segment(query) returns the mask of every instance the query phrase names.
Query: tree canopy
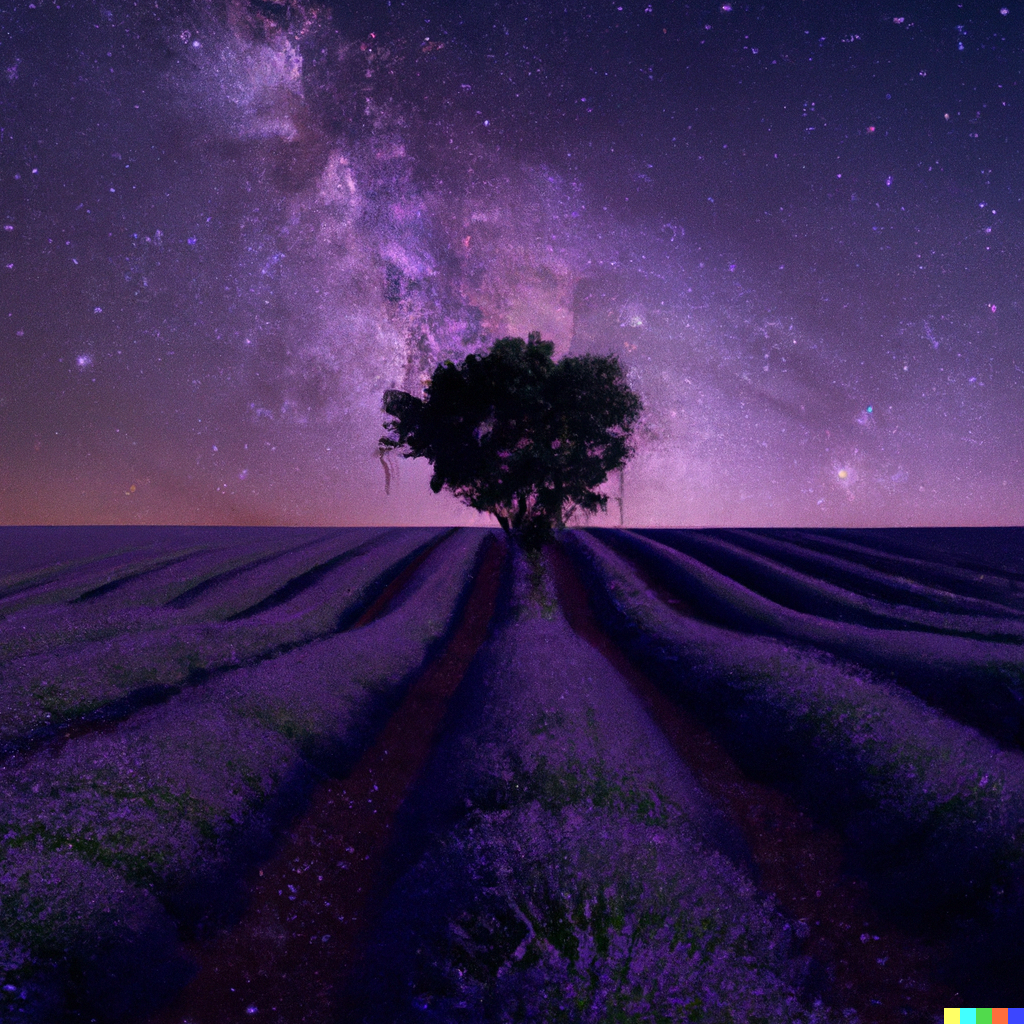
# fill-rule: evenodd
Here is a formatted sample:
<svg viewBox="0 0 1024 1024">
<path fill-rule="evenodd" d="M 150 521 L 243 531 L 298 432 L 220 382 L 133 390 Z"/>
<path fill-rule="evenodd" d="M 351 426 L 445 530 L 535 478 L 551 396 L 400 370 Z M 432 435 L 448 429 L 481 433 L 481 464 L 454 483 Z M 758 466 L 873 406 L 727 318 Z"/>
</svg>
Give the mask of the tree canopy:
<svg viewBox="0 0 1024 1024">
<path fill-rule="evenodd" d="M 423 400 L 397 389 L 384 392 L 383 411 L 395 418 L 383 425 L 392 434 L 379 439 L 382 450 L 405 447 L 404 458 L 426 457 L 435 467 L 430 485 L 435 494 L 445 487 L 471 507 L 494 514 L 508 536 L 515 535 L 527 550 L 537 550 L 579 509 L 589 512 L 606 509 L 607 497 L 593 491 L 634 454 L 628 437 L 642 410 L 642 403 L 627 385 L 617 357 L 585 355 L 552 362 L 554 346 L 534 332 L 526 343 L 519 337 L 501 338 L 485 355 L 469 355 L 462 363 L 442 362 L 428 382 Z"/>
</svg>

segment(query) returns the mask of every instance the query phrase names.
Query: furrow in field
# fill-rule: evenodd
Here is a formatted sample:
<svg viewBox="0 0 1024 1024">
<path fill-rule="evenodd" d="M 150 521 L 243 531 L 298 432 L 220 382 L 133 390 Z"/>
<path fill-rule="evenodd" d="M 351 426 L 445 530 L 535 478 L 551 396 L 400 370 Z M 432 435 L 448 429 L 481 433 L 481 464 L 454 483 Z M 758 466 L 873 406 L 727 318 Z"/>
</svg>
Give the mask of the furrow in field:
<svg viewBox="0 0 1024 1024">
<path fill-rule="evenodd" d="M 442 540 L 444 530 L 406 529 L 387 531 L 355 545 L 352 540 L 333 540 L 333 549 L 343 548 L 345 554 L 333 556 L 331 570 L 300 590 L 291 601 L 235 622 L 186 622 L 182 625 L 122 631 L 108 640 L 62 646 L 42 654 L 14 659 L 0 666 L 0 693 L 4 694 L 6 714 L 0 722 L 0 754 L 35 747 L 78 721 L 93 722 L 122 718 L 147 705 L 167 699 L 184 686 L 198 684 L 219 669 L 259 661 L 320 636 L 346 629 L 418 553 Z M 247 607 L 252 601 L 250 585 L 259 582 L 244 575 L 233 582 L 243 592 L 230 603 Z M 278 568 L 271 580 L 279 589 L 281 573 L 293 574 L 295 566 Z M 222 610 L 232 596 L 224 593 L 211 601 Z M 324 557 L 306 552 L 303 559 Z"/>
<path fill-rule="evenodd" d="M 908 630 L 881 629 L 844 622 L 836 622 L 780 606 L 685 553 L 627 531 L 599 530 L 598 538 L 643 566 L 670 589 L 699 608 L 705 616 L 733 628 L 810 645 L 876 671 L 957 718 L 978 728 L 1004 744 L 1017 747 L 1024 745 L 1024 645 Z"/>
<path fill-rule="evenodd" d="M 52 581 L 70 568 L 100 561 L 100 557 L 95 557 L 82 559 L 70 564 L 50 565 L 6 573 L 0 580 L 0 610 L 13 597 L 27 590 L 43 586 Z"/>
<path fill-rule="evenodd" d="M 257 567 L 275 558 L 321 545 L 330 538 L 318 537 L 301 543 L 298 539 L 262 545 L 243 543 L 230 547 L 206 548 L 165 569 L 151 570 L 137 579 L 119 580 L 82 594 L 74 601 L 95 603 L 100 606 L 109 604 L 115 611 L 124 606 L 139 604 L 151 607 L 166 605 L 176 608 L 187 607 L 191 594 Z M 116 597 L 110 602 L 99 602 L 97 598 L 116 593 Z"/>
<path fill-rule="evenodd" d="M 312 642 L 272 660 L 223 674 L 216 686 L 190 689 L 104 733 L 82 736 L 55 750 L 15 755 L 0 767 L 0 874 L 6 889 L 0 909 L 1 983 L 27 989 L 38 1002 L 114 1017 L 158 1006 L 188 979 L 189 965 L 176 960 L 175 926 L 187 934 L 228 921 L 237 908 L 245 866 L 265 858 L 283 821 L 290 820 L 323 773 L 345 775 L 385 721 L 412 679 L 436 654 L 461 616 L 488 534 L 463 529 L 449 536 L 408 580 L 409 596 L 366 627 Z"/>
<path fill-rule="evenodd" d="M 648 676 L 604 633 L 594 615 L 587 589 L 560 544 L 551 550 L 560 605 L 574 631 L 609 660 L 629 684 L 701 785 L 738 826 L 753 858 L 752 875 L 760 891 L 772 895 L 789 919 L 796 951 L 812 958 L 807 978 L 826 1003 L 843 1012 L 856 1010 L 858 1024 L 889 1024 L 896 1019 L 911 1024 L 933 1024 L 936 1005 L 960 1005 L 959 995 L 933 978 L 933 967 L 949 957 L 949 950 L 891 925 L 871 903 L 866 883 L 844 872 L 842 834 L 809 816 L 786 794 L 777 788 L 746 776 L 708 729 L 660 687 L 660 678 Z M 671 600 L 671 595 L 658 587 L 658 597 Z"/>
<path fill-rule="evenodd" d="M 323 561 L 304 572 L 294 577 L 261 600 L 229 616 L 226 621 L 233 622 L 249 619 L 279 610 L 290 616 L 319 604 L 325 593 L 330 591 L 334 585 L 333 572 L 352 556 L 347 551 Z"/>
<path fill-rule="evenodd" d="M 866 596 L 941 612 L 963 610 L 976 611 L 980 614 L 1021 615 L 1024 605 L 1013 582 L 992 573 L 974 572 L 944 562 L 902 558 L 885 551 L 860 546 L 853 549 L 836 549 L 812 542 L 820 539 L 809 530 L 785 530 L 722 529 L 713 531 L 716 536 L 739 546 L 763 553 L 777 560 L 839 583 Z"/>
<path fill-rule="evenodd" d="M 289 590 L 299 596 L 316 578 L 319 569 L 345 564 L 345 559 L 360 555 L 383 543 L 398 531 L 365 528 L 345 530 L 248 568 L 229 571 L 185 595 L 170 605 L 188 618 L 221 621 L 241 618 L 264 602 L 274 603 L 274 596 Z M 433 531 L 434 536 L 440 536 L 442 531 Z M 425 535 L 431 531 L 421 531 Z"/>
<path fill-rule="evenodd" d="M 1024 527 L 911 527 L 907 528 L 864 529 L 848 528 L 825 532 L 841 540 L 845 540 L 898 556 L 922 559 L 985 576 L 993 572 L 1000 578 L 1010 579 L 1024 585 Z"/>
<path fill-rule="evenodd" d="M 632 532 L 689 555 L 771 601 L 797 612 L 885 629 L 906 629 L 972 637 L 976 639 L 1024 641 L 1024 617 L 1017 615 L 1010 609 L 985 602 L 976 602 L 971 614 L 929 611 L 906 604 L 885 602 L 844 589 L 820 577 L 800 572 L 780 562 L 701 531 L 638 530 Z M 960 599 L 966 611 L 973 604 L 966 599 Z"/>
<path fill-rule="evenodd" d="M 245 886 L 245 910 L 238 922 L 202 940 L 186 941 L 183 949 L 199 965 L 195 978 L 165 1007 L 146 1020 L 146 1024 L 222 1024 L 255 1013 L 277 1024 L 336 1024 L 339 980 L 361 953 L 366 924 L 375 914 L 373 896 L 382 858 L 389 845 L 394 816 L 428 756 L 449 699 L 486 636 L 494 610 L 506 545 L 492 534 L 460 620 L 449 641 L 411 685 L 371 747 L 345 775 L 320 781 L 299 818 L 290 824 L 273 856 L 252 868 Z M 395 610 L 404 595 L 416 600 L 407 587 L 392 585 L 397 594 L 385 593 L 360 621 Z"/>
<path fill-rule="evenodd" d="M 182 568 L 183 563 L 190 563 L 198 556 L 202 555 L 203 551 L 189 551 L 131 571 L 115 579 L 83 592 L 67 603 L 74 604 L 95 601 L 117 590 L 125 590 L 149 581 L 155 575 Z"/>
<path fill-rule="evenodd" d="M 791 544 L 804 551 L 836 559 L 838 563 L 880 573 L 881 577 L 863 576 L 867 580 L 876 579 L 879 586 L 885 586 L 885 576 L 890 577 L 891 584 L 913 593 L 915 586 L 925 588 L 918 591 L 922 601 L 930 600 L 937 603 L 922 606 L 944 610 L 955 605 L 960 597 L 969 597 L 1005 605 L 1019 612 L 1024 609 L 1024 590 L 1014 574 L 1002 573 L 991 568 L 974 570 L 935 560 L 898 554 L 873 546 L 810 530 L 775 530 L 768 539 Z M 765 534 L 758 531 L 735 531 L 748 537 L 765 538 Z M 879 596 L 886 600 L 889 595 L 883 591 Z"/>
<path fill-rule="evenodd" d="M 102 577 L 113 581 L 83 590 L 81 583 L 71 583 L 63 576 L 59 576 L 51 589 L 44 594 L 35 592 L 7 603 L 0 611 L 0 663 L 24 655 L 81 639 L 111 635 L 121 628 L 117 615 L 104 614 L 109 606 L 102 596 L 93 601 L 81 599 L 83 594 L 101 592 L 125 583 L 187 563 L 198 552 L 187 552 L 172 559 L 164 558 L 157 560 L 137 557 L 133 563 L 127 560 L 121 564 L 116 572 L 105 572 Z M 143 609 L 124 604 L 120 617 L 130 623 L 133 615 L 138 619 L 152 612 L 148 609 Z"/>
<path fill-rule="evenodd" d="M 159 567 L 135 580 L 120 579 L 113 590 L 92 598 L 77 597 L 66 603 L 35 605 L 13 613 L 0 622 L 0 662 L 43 652 L 53 653 L 63 645 L 110 639 L 124 633 L 165 628 L 193 622 L 219 621 L 259 601 L 317 565 L 384 535 L 384 530 L 347 530 L 300 544 L 278 544 L 275 550 L 249 544 L 247 551 L 202 551 L 166 568 Z"/>
<path fill-rule="evenodd" d="M 536 578 L 519 549 L 513 545 L 495 633 L 482 648 L 457 692 L 441 737 L 396 823 L 397 835 L 382 878 L 392 884 L 344 1001 L 342 1019 L 358 1022 L 545 1020 L 583 1022 L 625 1019 L 640 1022 L 674 1019 L 797 1021 L 832 1021 L 833 1012 L 800 994 L 807 961 L 791 956 L 785 922 L 756 891 L 740 865 L 748 863 L 741 837 L 705 794 L 616 670 L 566 625 L 548 571 L 539 563 Z"/>
<path fill-rule="evenodd" d="M 892 562 L 892 555 L 873 556 L 861 549 L 858 560 L 857 552 L 839 552 L 809 547 L 797 539 L 808 539 L 794 531 L 761 531 L 749 529 L 713 530 L 715 536 L 743 548 L 758 552 L 783 564 L 804 570 L 815 577 L 823 577 L 868 597 L 932 611 L 1020 617 L 1024 610 L 1011 582 L 983 574 L 953 569 L 953 579 L 949 578 L 947 564 L 919 559 L 911 566 Z"/>
<path fill-rule="evenodd" d="M 43 590 L 60 576 L 77 579 L 98 570 L 108 572 L 118 564 L 145 556 L 152 557 L 157 550 L 166 552 L 166 544 L 134 545 L 123 543 L 113 551 L 90 554 L 66 561 L 7 571 L 0 578 L 0 614 L 13 597 L 20 599 L 28 590 Z M 0 536 L 13 545 L 18 539 L 16 528 L 0 528 Z M 182 550 L 188 546 L 183 543 Z"/>
<path fill-rule="evenodd" d="M 236 559 L 236 564 L 219 565 L 213 573 L 193 577 L 187 580 L 186 586 L 174 595 L 168 595 L 160 602 L 176 610 L 190 609 L 215 589 L 225 590 L 237 579 L 261 569 L 273 573 L 279 573 L 285 564 L 282 560 L 287 556 L 305 559 L 308 554 L 317 559 L 324 557 L 325 548 L 330 550 L 338 537 L 317 537 L 301 544 L 290 544 L 285 548 L 264 554 L 247 550 Z M 362 543 L 381 532 L 377 530 L 345 530 L 345 542 L 352 541 Z M 302 571 L 292 562 L 285 571 L 290 572 Z"/>
<path fill-rule="evenodd" d="M 877 902 L 916 928 L 945 928 L 953 937 L 958 959 L 948 966 L 965 1000 L 982 998 L 980 991 L 1007 993 L 1012 970 L 1024 951 L 1024 755 L 1003 750 L 973 729 L 949 719 L 896 686 L 872 681 L 822 656 L 767 638 L 746 635 L 674 612 L 646 590 L 632 566 L 584 531 L 572 531 L 564 543 L 591 590 L 601 623 L 640 662 L 705 721 L 745 771 L 786 788 L 818 816 L 844 829 L 853 863 L 873 882 Z"/>
<path fill-rule="evenodd" d="M 0 601 L 0 616 L 6 618 L 22 609 L 50 605 L 60 605 L 77 599 L 86 593 L 137 577 L 141 574 L 163 568 L 202 550 L 200 545 L 181 545 L 177 550 L 167 551 L 165 547 L 155 552 L 126 551 L 96 559 L 90 559 L 83 565 L 63 566 L 56 570 L 39 573 L 40 582 L 15 589 Z"/>
</svg>

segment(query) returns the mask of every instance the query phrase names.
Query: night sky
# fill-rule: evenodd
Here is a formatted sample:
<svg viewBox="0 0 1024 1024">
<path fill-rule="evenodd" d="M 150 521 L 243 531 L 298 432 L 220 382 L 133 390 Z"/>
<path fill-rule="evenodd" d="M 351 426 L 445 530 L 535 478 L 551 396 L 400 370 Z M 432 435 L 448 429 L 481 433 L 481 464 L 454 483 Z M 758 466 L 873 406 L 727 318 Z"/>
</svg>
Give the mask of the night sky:
<svg viewBox="0 0 1024 1024">
<path fill-rule="evenodd" d="M 497 525 L 449 495 L 429 492 L 429 463 L 379 455 L 382 391 L 393 386 L 418 394 L 439 361 L 488 349 L 496 338 L 539 330 L 564 355 L 616 353 L 646 408 L 623 484 L 625 526 L 975 526 L 1024 524 L 1024 313 L 1021 284 L 1024 249 L 1024 3 L 889 2 L 670 3 L 665 0 L 288 3 L 157 0 L 0 0 L 0 524 Z M 619 525 L 615 500 L 591 525 Z M 604 490 L 619 495 L 617 472 Z"/>
</svg>

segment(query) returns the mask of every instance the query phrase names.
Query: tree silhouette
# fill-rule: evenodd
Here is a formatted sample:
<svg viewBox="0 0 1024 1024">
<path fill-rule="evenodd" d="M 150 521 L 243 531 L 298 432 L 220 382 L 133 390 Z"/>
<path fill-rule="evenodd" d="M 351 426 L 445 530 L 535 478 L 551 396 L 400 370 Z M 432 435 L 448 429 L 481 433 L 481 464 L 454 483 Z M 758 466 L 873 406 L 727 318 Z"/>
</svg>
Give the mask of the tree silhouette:
<svg viewBox="0 0 1024 1024">
<path fill-rule="evenodd" d="M 508 536 L 516 536 L 527 551 L 538 551 L 578 508 L 588 512 L 606 509 L 608 498 L 593 491 L 634 454 L 628 443 L 629 433 L 642 412 L 642 401 L 628 388 L 617 357 L 579 356 L 552 362 L 554 345 L 531 332 L 527 343 L 517 337 L 501 338 L 486 355 L 470 355 L 460 364 L 442 362 L 427 385 L 424 401 L 398 389 L 384 392 L 383 411 L 395 418 L 383 425 L 394 435 L 380 438 L 381 451 L 402 447 L 406 458 L 425 457 L 435 466 L 430 485 L 435 494 L 445 487 L 471 507 L 494 514 Z"/>
</svg>

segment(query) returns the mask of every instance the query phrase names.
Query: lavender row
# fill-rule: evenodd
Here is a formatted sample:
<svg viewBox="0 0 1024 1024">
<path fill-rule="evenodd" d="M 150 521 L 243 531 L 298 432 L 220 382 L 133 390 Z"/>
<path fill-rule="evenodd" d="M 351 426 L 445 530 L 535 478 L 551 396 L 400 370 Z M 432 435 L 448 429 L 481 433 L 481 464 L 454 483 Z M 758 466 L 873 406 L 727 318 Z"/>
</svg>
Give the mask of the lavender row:
<svg viewBox="0 0 1024 1024">
<path fill-rule="evenodd" d="M 33 987 L 39 1000 L 60 987 L 52 965 L 64 964 L 64 999 L 77 995 L 67 988 L 80 971 L 94 988 L 111 964 L 122 964 L 125 995 L 137 1000 L 150 983 L 159 985 L 165 969 L 174 974 L 173 921 L 194 928 L 203 917 L 224 913 L 241 863 L 262 857 L 276 828 L 296 810 L 314 779 L 311 764 L 326 772 L 343 770 L 369 741 L 411 678 L 436 651 L 460 615 L 488 537 L 483 531 L 459 531 L 442 543 L 414 574 L 403 597 L 386 615 L 365 627 L 310 643 L 272 660 L 225 674 L 218 686 L 187 690 L 158 707 L 146 709 L 112 732 L 79 737 L 58 752 L 15 755 L 0 768 L 0 986 Z M 93 948 L 110 949 L 94 966 L 86 954 Z"/>
<path fill-rule="evenodd" d="M 974 913 L 975 923 L 996 922 L 988 932 L 997 950 L 1021 952 L 1024 903 L 1024 755 L 999 749 L 991 740 L 937 712 L 898 687 L 881 682 L 822 656 L 770 639 L 745 635 L 671 611 L 646 588 L 630 565 L 584 531 L 572 531 L 564 545 L 587 580 L 604 626 L 678 698 L 696 710 L 718 733 L 734 757 L 750 771 L 790 788 L 821 817 L 844 828 L 857 862 L 873 876 L 887 904 L 920 922 L 950 913 Z"/>
<path fill-rule="evenodd" d="M 197 551 L 154 564 L 148 558 L 122 564 L 117 573 L 88 578 L 72 582 L 59 579 L 57 587 L 22 595 L 14 602 L 0 606 L 0 661 L 55 649 L 68 644 L 106 639 L 129 630 L 161 628 L 191 622 L 221 620 L 240 613 L 277 593 L 296 579 L 369 542 L 386 531 L 353 529 L 298 544 Z"/>
<path fill-rule="evenodd" d="M 904 602 L 892 603 L 857 593 L 836 585 L 832 565 L 819 565 L 820 575 L 809 575 L 790 566 L 785 561 L 758 553 L 702 531 L 642 530 L 638 534 L 695 558 L 715 570 L 769 599 L 793 610 L 884 629 L 908 629 L 1014 642 L 1024 641 L 1024 616 L 1007 607 L 990 602 L 960 597 L 955 599 L 959 611 L 937 611 L 913 606 L 907 602 L 918 599 L 918 594 L 904 593 Z M 917 585 L 917 592 L 929 589 Z"/>
<path fill-rule="evenodd" d="M 650 572 L 662 585 L 695 604 L 706 616 L 734 628 L 809 644 L 882 673 L 921 698 L 1008 745 L 1024 746 L 1024 645 L 910 630 L 882 629 L 825 619 L 778 605 L 688 555 L 626 531 L 601 530 L 600 537 Z"/>
<path fill-rule="evenodd" d="M 55 538 L 54 561 L 35 568 L 9 571 L 0 580 L 0 618 L 11 610 L 34 605 L 78 599 L 86 595 L 122 587 L 134 579 L 165 567 L 172 569 L 195 558 L 222 553 L 230 558 L 232 552 L 251 555 L 263 550 L 268 553 L 282 552 L 328 536 L 332 531 L 322 528 L 272 528 L 164 527 L 156 540 L 152 540 L 153 528 L 144 528 L 141 534 L 131 527 L 119 531 L 118 543 L 109 544 L 115 528 L 98 528 L 111 536 L 105 539 L 90 528 L 81 528 L 76 559 L 58 560 L 59 540 Z M 8 542 L 18 545 L 18 529 L 13 527 Z M 31 546 L 31 537 L 24 540 Z"/>
<path fill-rule="evenodd" d="M 0 723 L 0 751 L 9 751 L 49 734 L 53 729 L 92 713 L 120 717 L 143 703 L 164 697 L 202 674 L 245 663 L 347 627 L 419 553 L 440 539 L 446 531 L 430 529 L 390 530 L 357 546 L 354 538 L 334 543 L 333 558 L 323 563 L 324 550 L 315 555 L 316 577 L 282 602 L 229 622 L 204 621 L 125 631 L 110 639 L 65 646 L 41 654 L 13 659 L 0 666 L 0 693 L 4 695 L 5 713 Z M 274 572 L 278 592 L 285 567 L 261 567 L 262 581 L 244 573 L 223 586 L 223 592 L 210 595 L 204 606 L 208 614 L 234 607 L 253 608 L 256 595 L 265 593 L 268 573 Z M 287 571 L 294 578 L 295 562 Z"/>
<path fill-rule="evenodd" d="M 861 543 L 811 530 L 772 530 L 771 535 L 747 530 L 715 531 L 741 545 L 794 560 L 789 564 L 805 564 L 809 572 L 829 575 L 847 585 L 868 588 L 884 598 L 896 601 L 910 601 L 940 611 L 957 609 L 965 598 L 994 603 L 1021 613 L 1024 609 L 1024 587 L 1014 574 L 986 568 L 972 569 L 897 553 L 872 545 L 863 537 Z"/>
<path fill-rule="evenodd" d="M 556 605 L 553 585 L 540 564 L 535 577 L 522 553 L 513 546 L 498 613 L 500 624 L 463 679 L 447 728 L 399 821 L 397 875 L 354 993 L 359 1010 L 350 1018 L 364 1022 L 555 1021 L 571 1022 L 676 1020 L 794 1022 L 829 1022 L 830 1012 L 798 996 L 807 961 L 790 954 L 788 927 L 769 902 L 760 898 L 741 867 L 747 856 L 742 839 L 713 807 L 620 675 L 596 651 L 572 632 Z"/>
<path fill-rule="evenodd" d="M 950 572 L 961 572 L 985 578 L 992 572 L 999 578 L 1016 582 L 1024 590 L 1024 558 L 1021 549 L 1022 536 L 1020 527 L 911 527 L 898 529 L 856 528 L 798 531 L 813 536 L 820 536 L 876 553 L 924 564 L 938 563 Z"/>
<path fill-rule="evenodd" d="M 185 546 L 169 551 L 165 548 L 153 550 L 154 544 L 140 550 L 126 550 L 97 557 L 86 557 L 73 563 L 36 569 L 7 577 L 0 584 L 0 614 L 5 616 L 13 611 L 39 604 L 57 603 L 76 599 L 84 593 L 129 578 L 135 573 L 158 570 L 190 556 L 202 550 L 201 545 Z"/>
</svg>

